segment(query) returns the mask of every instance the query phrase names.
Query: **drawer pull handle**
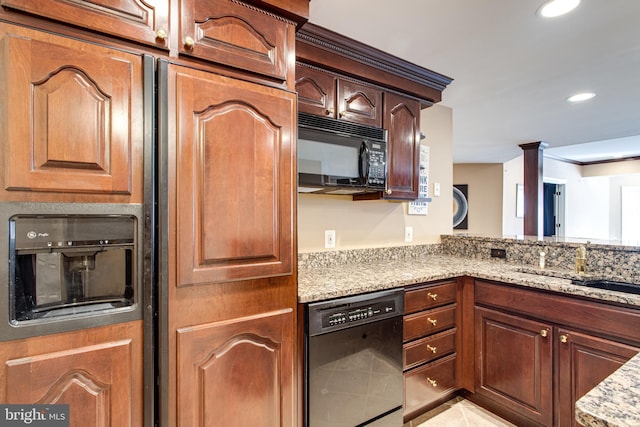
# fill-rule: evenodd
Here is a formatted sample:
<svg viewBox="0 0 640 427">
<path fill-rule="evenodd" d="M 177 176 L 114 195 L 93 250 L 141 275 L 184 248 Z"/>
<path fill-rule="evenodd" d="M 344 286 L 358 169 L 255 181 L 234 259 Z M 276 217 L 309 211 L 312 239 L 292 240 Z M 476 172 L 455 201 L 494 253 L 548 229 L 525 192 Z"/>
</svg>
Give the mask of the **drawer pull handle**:
<svg viewBox="0 0 640 427">
<path fill-rule="evenodd" d="M 548 330 L 544 329 L 540 331 L 540 335 L 544 338 L 546 338 L 548 335 Z"/>
<path fill-rule="evenodd" d="M 427 378 L 427 380 L 431 385 L 431 386 L 435 388 L 436 386 L 437 388 L 437 381 L 433 379 L 429 378 Z"/>
<path fill-rule="evenodd" d="M 560 338 L 561 343 L 567 343 L 568 341 L 568 336 L 566 335 L 561 335 Z"/>
<path fill-rule="evenodd" d="M 168 35 L 167 32 L 163 29 L 158 29 L 156 33 L 156 35 L 157 39 L 162 40 L 166 40 Z"/>
<path fill-rule="evenodd" d="M 437 324 L 437 319 L 435 319 L 427 318 L 427 321 L 433 325 L 431 326 L 436 326 Z"/>
<path fill-rule="evenodd" d="M 188 48 L 190 49 L 191 48 L 195 45 L 195 42 L 193 38 L 188 36 L 187 36 L 184 41 L 184 45 Z"/>
<path fill-rule="evenodd" d="M 326 110 L 326 115 L 331 116 L 335 115 L 334 114 L 334 109 L 332 108 L 330 108 Z"/>
<path fill-rule="evenodd" d="M 427 295 L 429 297 L 434 301 L 438 300 L 437 299 L 438 294 L 437 296 L 437 294 L 433 294 L 429 292 Z"/>
<path fill-rule="evenodd" d="M 434 354 L 438 353 L 437 352 L 437 347 L 433 346 L 430 346 L 428 343 L 427 345 L 427 349 L 433 353 Z"/>
</svg>

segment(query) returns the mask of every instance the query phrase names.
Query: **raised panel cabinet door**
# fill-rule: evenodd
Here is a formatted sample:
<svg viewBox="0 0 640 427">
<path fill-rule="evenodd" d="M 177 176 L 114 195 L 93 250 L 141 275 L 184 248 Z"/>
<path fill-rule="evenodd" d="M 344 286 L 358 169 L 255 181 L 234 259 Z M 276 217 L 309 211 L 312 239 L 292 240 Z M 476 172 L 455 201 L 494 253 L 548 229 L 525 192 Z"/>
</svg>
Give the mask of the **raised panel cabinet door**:
<svg viewBox="0 0 640 427">
<path fill-rule="evenodd" d="M 24 0 L 0 0 L 0 5 L 10 9 L 14 9 L 88 29 L 105 33 L 114 36 L 128 39 L 159 47 L 168 48 L 167 44 L 169 29 L 169 0 Z"/>
<path fill-rule="evenodd" d="M 175 170 L 168 173 L 175 178 L 175 206 L 177 230 L 177 286 L 182 286 L 289 275 L 293 272 L 293 230 L 295 135 L 295 94 L 280 90 L 181 67 L 169 66 L 169 94 L 175 98 L 175 142 L 170 135 L 169 147 L 175 147 Z"/>
<path fill-rule="evenodd" d="M 558 353 L 557 380 L 558 385 L 557 422 L 557 427 L 580 426 L 575 419 L 575 402 L 606 378 L 639 352 L 640 348 L 589 335 L 566 329 L 559 329 L 556 336 Z"/>
<path fill-rule="evenodd" d="M 346 120 L 357 123 L 378 127 L 382 127 L 383 101 L 382 90 L 353 81 L 344 79 L 338 79 L 337 88 L 337 118 Z"/>
<path fill-rule="evenodd" d="M 177 330 L 178 372 L 177 398 L 178 427 L 207 426 L 245 427 L 250 426 L 278 427 L 295 425 L 293 404 L 295 400 L 293 384 L 294 361 L 293 352 L 293 312 L 289 309 L 224 321 L 181 328 Z"/>
<path fill-rule="evenodd" d="M 298 110 L 301 112 L 333 118 L 336 117 L 335 105 L 337 78 L 336 76 L 322 70 L 316 69 L 304 64 L 298 64 L 296 67 L 296 72 L 295 89 L 298 94 Z"/>
<path fill-rule="evenodd" d="M 418 198 L 419 186 L 419 167 L 420 145 L 419 136 L 420 106 L 419 101 L 392 93 L 385 93 L 385 101 L 384 126 L 388 133 L 387 154 L 387 176 L 385 198 L 414 200 Z"/>
<path fill-rule="evenodd" d="M 548 324 L 476 306 L 476 346 L 476 393 L 481 395 L 542 425 L 551 426 L 553 421 L 553 377 L 552 373 L 553 349 L 553 327 Z"/>
<path fill-rule="evenodd" d="M 143 163 L 143 60 L 141 56 L 18 27 L 0 25 L 0 91 L 4 96 L 0 97 L 0 141 L 4 157 L 4 190 L 134 195 L 138 193 L 141 202 Z"/>
<path fill-rule="evenodd" d="M 6 368 L 7 403 L 14 404 L 69 404 L 70 426 L 90 426 L 101 427 L 138 425 L 140 420 L 134 418 L 134 413 L 139 412 L 132 405 L 143 406 L 134 393 L 135 376 L 143 373 L 132 370 L 132 364 L 135 356 L 131 340 L 121 340 L 55 352 L 39 354 L 17 359 L 7 360 L 5 364 Z"/>
<path fill-rule="evenodd" d="M 283 81 L 287 80 L 289 71 L 294 72 L 293 64 L 288 63 L 289 50 L 295 50 L 295 23 L 251 5 L 235 0 L 180 0 L 181 31 L 180 38 L 180 53 L 189 55 L 263 75 Z"/>
</svg>

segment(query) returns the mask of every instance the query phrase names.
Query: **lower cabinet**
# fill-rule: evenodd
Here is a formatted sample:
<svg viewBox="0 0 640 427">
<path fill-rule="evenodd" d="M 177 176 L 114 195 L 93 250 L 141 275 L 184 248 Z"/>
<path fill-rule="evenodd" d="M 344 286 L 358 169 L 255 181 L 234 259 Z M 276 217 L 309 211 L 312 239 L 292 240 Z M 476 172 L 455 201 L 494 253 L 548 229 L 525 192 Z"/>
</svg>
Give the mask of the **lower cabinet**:
<svg viewBox="0 0 640 427">
<path fill-rule="evenodd" d="M 488 398 L 502 406 L 522 415 L 542 425 L 548 426 L 552 425 L 553 381 L 552 362 L 553 358 L 552 339 L 553 327 L 548 324 L 502 313 L 494 310 L 476 307 L 476 394 Z"/>
<path fill-rule="evenodd" d="M 574 407 L 577 400 L 588 392 L 640 351 L 638 347 L 631 346 L 564 328 L 557 328 L 557 335 L 557 372 L 558 402 L 556 412 L 556 426 L 579 426 L 575 419 Z"/>
<path fill-rule="evenodd" d="M 519 425 L 546 426 L 575 426 L 575 402 L 640 351 L 640 336 L 629 339 L 629 331 L 640 329 L 640 315 L 638 311 L 596 302 L 509 286 L 475 281 L 475 392 L 472 399 Z"/>
<path fill-rule="evenodd" d="M 0 342 L 0 379 L 4 385 L 0 389 L 0 402 L 8 404 L 69 404 L 69 422 L 71 426 L 143 426 L 143 339 L 142 320 L 132 322 L 57 334 L 4 342 Z"/>
</svg>

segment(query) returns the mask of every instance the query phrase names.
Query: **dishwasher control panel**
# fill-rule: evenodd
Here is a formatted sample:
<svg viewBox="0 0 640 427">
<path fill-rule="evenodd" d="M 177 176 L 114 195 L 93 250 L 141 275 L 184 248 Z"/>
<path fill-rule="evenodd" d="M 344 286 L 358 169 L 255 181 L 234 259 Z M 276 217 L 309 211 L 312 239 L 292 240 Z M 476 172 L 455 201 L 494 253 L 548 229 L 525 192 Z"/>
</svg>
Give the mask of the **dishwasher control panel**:
<svg viewBox="0 0 640 427">
<path fill-rule="evenodd" d="M 361 320 L 372 319 L 378 316 L 396 312 L 397 311 L 393 300 L 379 303 L 368 305 L 346 310 L 342 310 L 334 313 L 325 313 L 322 319 L 322 327 L 344 324 Z"/>
<path fill-rule="evenodd" d="M 308 331 L 310 335 L 325 333 L 340 329 L 387 318 L 402 315 L 404 310 L 404 295 L 402 290 L 394 290 L 392 291 L 384 291 L 316 303 L 308 304 Z"/>
</svg>

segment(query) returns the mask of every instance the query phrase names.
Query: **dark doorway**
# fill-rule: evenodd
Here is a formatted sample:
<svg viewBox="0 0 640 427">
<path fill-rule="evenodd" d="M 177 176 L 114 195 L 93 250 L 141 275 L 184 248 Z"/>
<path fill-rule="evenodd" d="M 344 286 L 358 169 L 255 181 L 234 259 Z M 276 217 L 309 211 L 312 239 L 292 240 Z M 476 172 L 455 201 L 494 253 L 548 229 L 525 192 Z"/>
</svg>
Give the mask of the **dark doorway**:
<svg viewBox="0 0 640 427">
<path fill-rule="evenodd" d="M 557 223 L 555 214 L 556 210 L 556 201 L 557 185 L 549 183 L 544 183 L 543 207 L 544 217 L 544 236 L 556 236 L 556 225 Z"/>
</svg>

